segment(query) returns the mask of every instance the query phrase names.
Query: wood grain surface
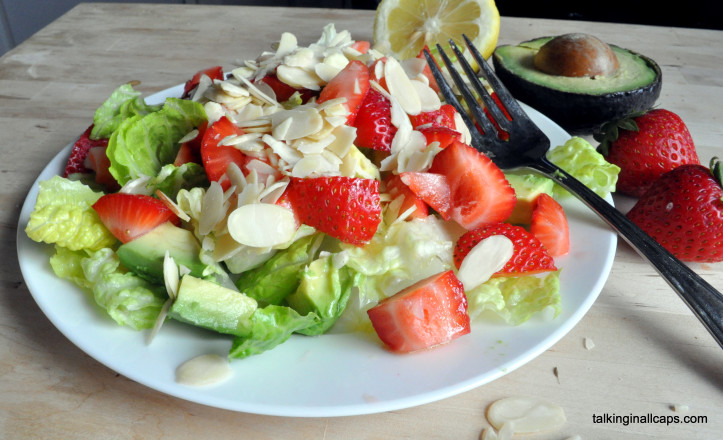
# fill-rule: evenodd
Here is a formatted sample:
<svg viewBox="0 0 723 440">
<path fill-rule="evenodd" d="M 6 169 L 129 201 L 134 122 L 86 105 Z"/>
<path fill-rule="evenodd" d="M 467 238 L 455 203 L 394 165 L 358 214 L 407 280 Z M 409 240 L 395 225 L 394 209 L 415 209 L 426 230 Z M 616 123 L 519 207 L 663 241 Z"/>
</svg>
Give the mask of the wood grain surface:
<svg viewBox="0 0 723 440">
<path fill-rule="evenodd" d="M 302 43 L 314 42 L 327 22 L 350 31 L 355 39 L 372 39 L 373 11 L 218 6 L 118 4 L 81 4 L 0 58 L 0 214 L 1 218 L 0 313 L 0 437 L 7 439 L 191 439 L 478 439 L 486 425 L 485 408 L 496 399 L 513 395 L 536 395 L 564 407 L 569 422 L 557 432 L 525 437 L 531 439 L 565 439 L 578 434 L 582 439 L 719 439 L 723 430 L 723 352 L 666 283 L 621 241 L 609 279 L 592 309 L 568 335 L 532 362 L 487 385 L 441 401 L 399 411 L 363 416 L 327 418 L 292 418 L 252 415 L 213 408 L 167 396 L 131 381 L 91 359 L 56 330 L 31 298 L 19 269 L 16 248 L 19 210 L 35 178 L 51 158 L 89 125 L 96 107 L 120 84 L 134 79 L 142 83 L 136 88 L 146 95 L 183 82 L 200 67 L 220 64 L 228 68 L 234 60 L 252 58 L 278 40 L 282 30 L 294 33 Z M 499 44 L 513 43 L 540 36 L 579 31 L 591 33 L 610 43 L 635 50 L 656 60 L 663 69 L 663 89 L 658 105 L 678 113 L 688 125 L 703 162 L 723 153 L 723 31 L 503 17 Z M 672 416 L 677 404 L 689 406 L 688 415 L 707 417 L 705 424 L 594 423 L 593 415 L 607 414 Z M 691 266 L 714 286 L 723 289 L 723 264 L 698 264 Z M 585 349 L 585 337 L 594 342 L 594 349 Z M 619 206 L 626 207 L 631 200 L 618 199 Z"/>
</svg>

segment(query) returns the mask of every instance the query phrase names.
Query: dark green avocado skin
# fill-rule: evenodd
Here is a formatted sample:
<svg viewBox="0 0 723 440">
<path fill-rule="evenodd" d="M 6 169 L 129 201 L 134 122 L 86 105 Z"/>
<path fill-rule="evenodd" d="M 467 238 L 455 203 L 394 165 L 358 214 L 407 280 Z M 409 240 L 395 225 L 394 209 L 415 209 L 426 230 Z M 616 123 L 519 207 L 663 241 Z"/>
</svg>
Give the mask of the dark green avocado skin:
<svg viewBox="0 0 723 440">
<path fill-rule="evenodd" d="M 610 121 L 618 119 L 630 114 L 650 109 L 660 96 L 662 85 L 662 72 L 658 65 L 651 59 L 638 54 L 656 73 L 654 81 L 648 84 L 632 90 L 599 94 L 595 95 L 567 92 L 550 88 L 542 84 L 532 82 L 509 71 L 502 63 L 496 51 L 492 58 L 496 74 L 513 95 L 520 101 L 529 105 L 547 116 L 571 134 L 580 135 L 592 133 L 604 123 Z"/>
</svg>

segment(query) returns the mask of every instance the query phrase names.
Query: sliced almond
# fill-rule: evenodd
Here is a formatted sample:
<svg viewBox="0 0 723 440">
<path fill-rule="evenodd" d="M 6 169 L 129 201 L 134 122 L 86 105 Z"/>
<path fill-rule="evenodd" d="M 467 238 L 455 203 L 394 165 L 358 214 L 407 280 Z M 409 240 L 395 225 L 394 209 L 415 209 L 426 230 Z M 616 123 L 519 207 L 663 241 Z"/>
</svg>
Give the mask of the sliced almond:
<svg viewBox="0 0 723 440">
<path fill-rule="evenodd" d="M 515 434 L 530 434 L 557 429 L 563 426 L 566 422 L 566 417 L 563 409 L 559 406 L 535 397 L 518 396 L 500 399 L 491 404 L 487 412 L 487 419 L 496 429 L 500 430 L 508 423 Z"/>
<path fill-rule="evenodd" d="M 213 230 L 216 225 L 225 215 L 224 206 L 224 194 L 221 186 L 217 181 L 212 181 L 202 200 L 202 207 L 201 216 L 199 220 L 199 233 L 202 235 L 207 235 Z"/>
<path fill-rule="evenodd" d="M 412 84 L 411 81 L 402 67 L 394 58 L 389 58 L 384 66 L 384 75 L 389 93 L 397 99 L 406 113 L 410 115 L 416 115 L 420 113 L 422 108 L 420 99 L 415 88 Z"/>
<path fill-rule="evenodd" d="M 422 112 L 433 111 L 439 109 L 441 105 L 441 101 L 438 94 L 433 89 L 423 82 L 416 80 L 411 80 L 410 82 L 413 86 L 419 98 Z"/>
<path fill-rule="evenodd" d="M 253 203 L 236 208 L 229 216 L 227 224 L 229 232 L 237 242 L 254 247 L 271 247 L 285 243 L 293 238 L 297 228 L 296 220 L 292 211 L 279 205 L 262 203 Z"/>
<path fill-rule="evenodd" d="M 222 382 L 231 377 L 232 371 L 228 359 L 215 354 L 205 354 L 193 358 L 179 366 L 176 371 L 176 382 L 184 385 L 197 387 L 214 385 Z"/>
<path fill-rule="evenodd" d="M 511 240 L 505 236 L 501 235 L 495 235 L 483 239 L 472 248 L 462 261 L 457 275 L 459 279 L 463 284 L 466 291 L 470 291 L 488 280 L 495 273 L 502 269 L 512 256 L 514 250 L 514 246 Z"/>
<path fill-rule="evenodd" d="M 303 106 L 289 110 L 279 111 L 271 116 L 272 130 L 272 135 L 277 139 L 287 141 L 303 138 L 317 132 L 323 128 L 324 121 L 316 108 Z"/>
<path fill-rule="evenodd" d="M 166 252 L 163 263 L 163 276 L 165 285 L 169 298 L 175 299 L 177 296 L 179 285 L 179 272 L 178 267 L 173 258 L 170 255 L 168 250 Z"/>
</svg>

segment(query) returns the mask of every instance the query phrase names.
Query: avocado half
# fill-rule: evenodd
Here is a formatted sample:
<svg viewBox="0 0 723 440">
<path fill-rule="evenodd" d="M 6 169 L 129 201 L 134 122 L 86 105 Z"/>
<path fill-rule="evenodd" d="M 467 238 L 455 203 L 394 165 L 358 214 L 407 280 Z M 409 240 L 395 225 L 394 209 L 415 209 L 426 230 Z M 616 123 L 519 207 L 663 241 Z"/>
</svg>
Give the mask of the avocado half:
<svg viewBox="0 0 723 440">
<path fill-rule="evenodd" d="M 570 77 L 547 74 L 534 67 L 533 57 L 539 48 L 554 37 L 543 37 L 523 42 L 518 45 L 502 45 L 495 49 L 492 59 L 496 74 L 516 98 L 541 112 L 572 134 L 589 134 L 605 122 L 615 120 L 627 115 L 649 109 L 657 100 L 660 95 L 662 83 L 662 73 L 658 65 L 652 59 L 623 48 L 609 45 L 618 59 L 619 67 L 613 75 L 592 77 Z"/>
</svg>

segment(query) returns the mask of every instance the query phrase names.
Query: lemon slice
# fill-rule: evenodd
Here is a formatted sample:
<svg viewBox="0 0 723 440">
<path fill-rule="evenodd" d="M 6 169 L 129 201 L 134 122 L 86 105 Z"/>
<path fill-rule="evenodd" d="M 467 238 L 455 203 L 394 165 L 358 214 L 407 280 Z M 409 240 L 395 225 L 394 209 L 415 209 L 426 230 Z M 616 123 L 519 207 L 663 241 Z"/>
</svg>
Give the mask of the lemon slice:
<svg viewBox="0 0 723 440">
<path fill-rule="evenodd" d="M 462 34 L 466 34 L 486 59 L 491 55 L 497 44 L 500 24 L 500 16 L 494 0 L 382 0 L 377 8 L 374 26 L 375 49 L 399 59 L 415 58 L 427 44 L 431 50 L 437 42 L 445 48 L 450 37 L 463 48 Z"/>
</svg>

